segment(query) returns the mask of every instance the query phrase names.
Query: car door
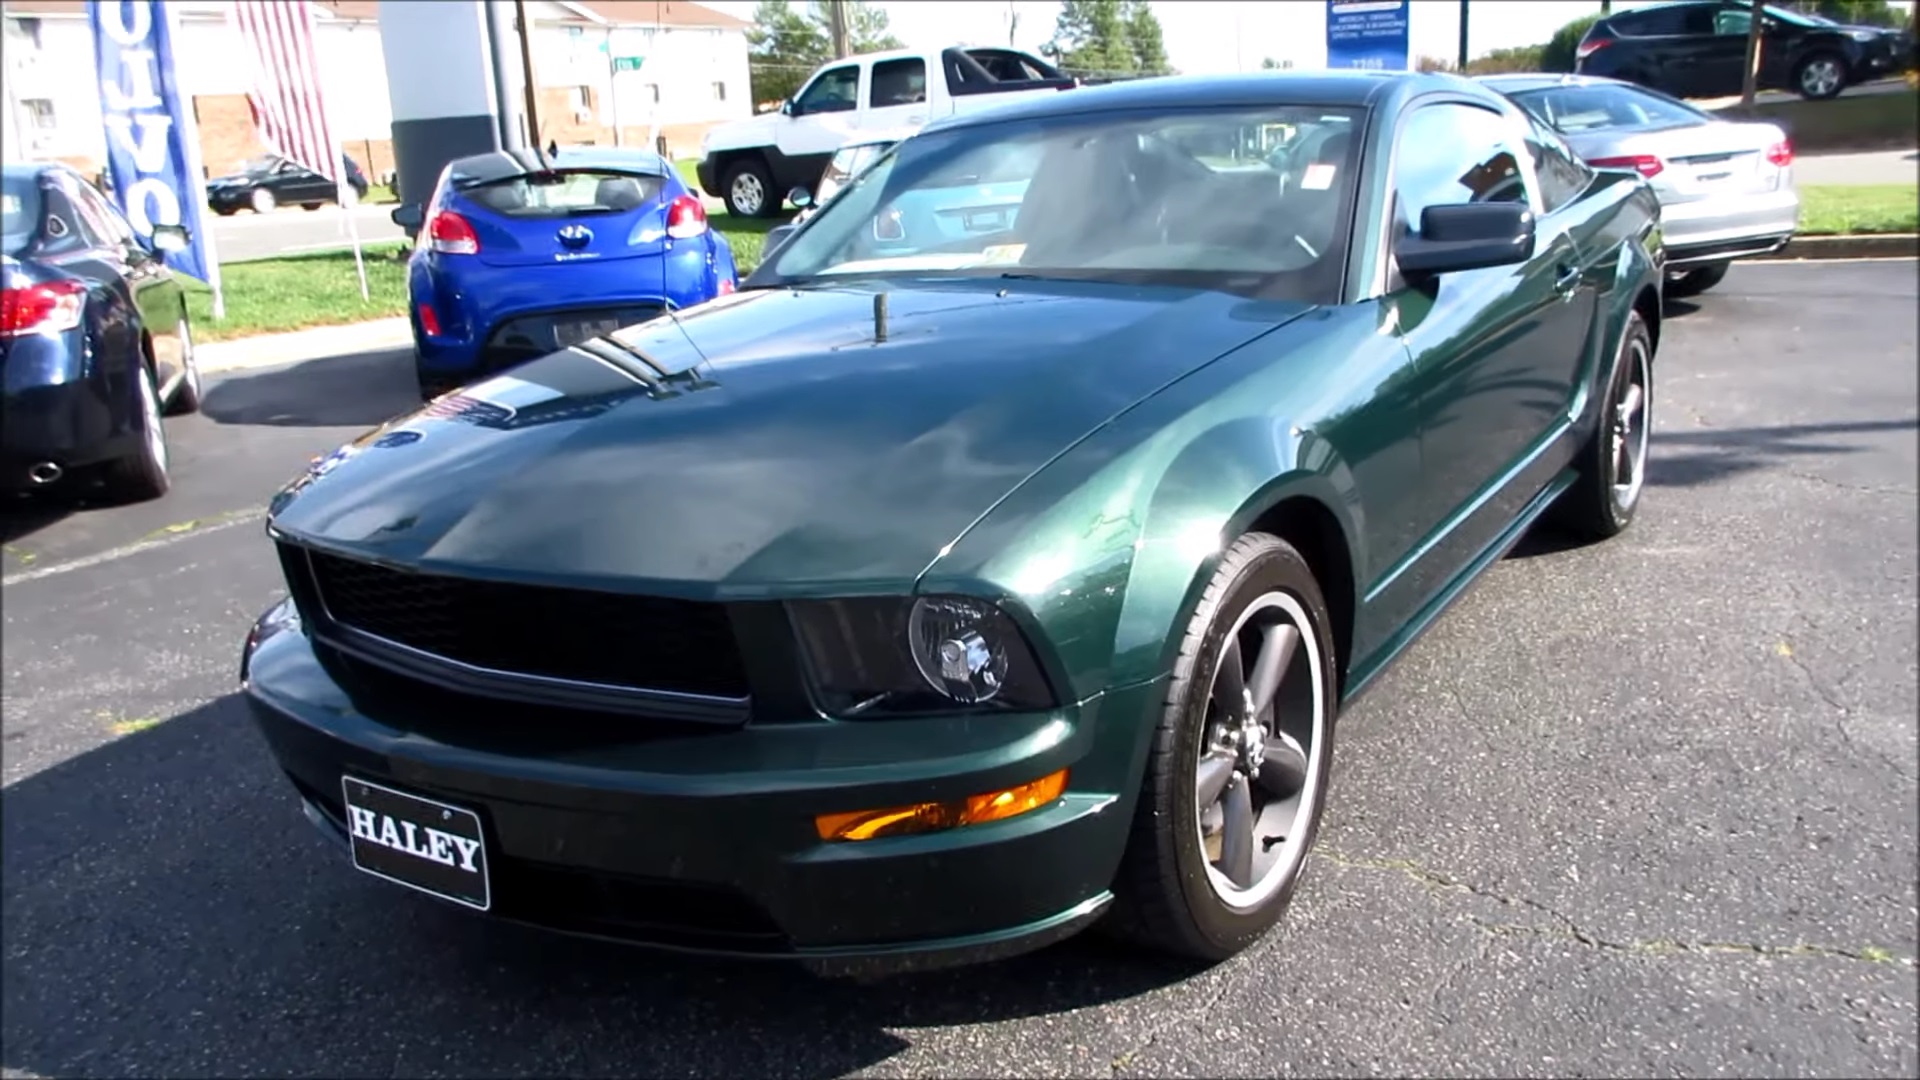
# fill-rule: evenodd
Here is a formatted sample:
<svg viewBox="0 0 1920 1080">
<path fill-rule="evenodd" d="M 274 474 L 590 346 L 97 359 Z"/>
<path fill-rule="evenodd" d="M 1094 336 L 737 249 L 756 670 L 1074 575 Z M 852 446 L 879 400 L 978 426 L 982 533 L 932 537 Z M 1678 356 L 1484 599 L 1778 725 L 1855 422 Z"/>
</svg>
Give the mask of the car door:
<svg viewBox="0 0 1920 1080">
<path fill-rule="evenodd" d="M 1531 127 L 1522 113 L 1458 99 L 1436 99 L 1414 108 L 1398 130 L 1392 183 L 1394 236 L 1417 234 L 1422 211 L 1432 205 L 1485 202 L 1525 202 L 1537 217 L 1534 256 L 1518 264 L 1451 273 L 1414 285 L 1396 279 L 1390 297 L 1399 305 L 1400 330 L 1416 362 L 1421 419 L 1421 518 L 1428 528 L 1412 591 L 1424 601 L 1476 559 L 1560 468 L 1560 445 L 1597 301 L 1577 198 L 1550 210 L 1543 205 L 1526 140 Z"/>
<path fill-rule="evenodd" d="M 182 286 L 160 255 L 147 247 L 136 235 L 120 211 L 83 180 L 69 179 L 64 186 L 88 233 L 94 237 L 103 265 L 122 280 L 152 346 L 158 386 L 164 394 L 184 372 L 184 344 L 179 331 L 185 319 Z"/>
<path fill-rule="evenodd" d="M 823 165 L 830 155 L 849 140 L 857 129 L 863 65 L 860 61 L 851 60 L 822 70 L 794 98 L 776 135 L 775 144 L 781 155 L 789 159 L 816 159 Z"/>
<path fill-rule="evenodd" d="M 928 118 L 928 74 L 925 59 L 919 55 L 877 61 L 872 64 L 865 94 L 865 108 L 859 113 L 858 126 L 863 131 L 881 131 L 924 124 Z"/>
</svg>

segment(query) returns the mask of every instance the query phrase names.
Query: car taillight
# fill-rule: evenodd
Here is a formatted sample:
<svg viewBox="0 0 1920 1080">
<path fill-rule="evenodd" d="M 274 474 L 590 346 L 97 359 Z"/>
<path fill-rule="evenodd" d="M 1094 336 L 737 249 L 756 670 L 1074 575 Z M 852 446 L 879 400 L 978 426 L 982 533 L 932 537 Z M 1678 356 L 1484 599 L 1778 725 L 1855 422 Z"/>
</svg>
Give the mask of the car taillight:
<svg viewBox="0 0 1920 1080">
<path fill-rule="evenodd" d="M 428 234 L 432 251 L 447 254 L 477 254 L 479 247 L 478 237 L 471 224 L 461 215 L 452 211 L 442 210 L 435 213 L 428 226 Z"/>
<path fill-rule="evenodd" d="M 737 288 L 736 282 L 731 278 L 722 278 L 719 282 L 717 290 L 717 295 L 728 295 L 734 293 Z"/>
<path fill-rule="evenodd" d="M 1614 43 L 1616 39 L 1603 37 L 1584 40 L 1576 47 L 1576 60 L 1584 60 L 1602 48 Z"/>
<path fill-rule="evenodd" d="M 1629 156 L 1598 158 L 1590 160 L 1589 164 L 1597 168 L 1628 168 L 1636 171 L 1645 177 L 1652 178 L 1664 170 L 1664 163 L 1659 157 L 1652 155 L 1633 155 Z"/>
<path fill-rule="evenodd" d="M 16 288 L 0 289 L 0 336 L 16 336 L 62 332 L 79 326 L 86 288 L 81 282 L 56 281 Z"/>
<path fill-rule="evenodd" d="M 668 209 L 666 230 L 669 237 L 684 239 L 700 236 L 708 230 L 708 220 L 704 205 L 698 197 L 691 195 L 683 195 L 674 199 Z"/>
<path fill-rule="evenodd" d="M 1777 167 L 1784 168 L 1792 164 L 1794 157 L 1792 146 L 1790 140 L 1784 140 L 1771 146 L 1768 150 L 1766 156 L 1768 162 Z"/>
</svg>

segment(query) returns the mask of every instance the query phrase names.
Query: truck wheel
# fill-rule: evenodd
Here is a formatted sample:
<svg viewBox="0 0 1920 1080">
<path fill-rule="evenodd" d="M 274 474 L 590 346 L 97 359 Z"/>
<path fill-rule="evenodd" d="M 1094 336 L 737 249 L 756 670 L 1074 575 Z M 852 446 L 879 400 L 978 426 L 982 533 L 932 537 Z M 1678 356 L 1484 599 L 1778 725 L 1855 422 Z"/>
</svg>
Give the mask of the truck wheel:
<svg viewBox="0 0 1920 1080">
<path fill-rule="evenodd" d="M 730 214 L 745 218 L 774 216 L 783 201 L 774 195 L 771 175 L 765 164 L 759 160 L 750 158 L 734 163 L 726 171 L 723 183 L 724 201 Z"/>
</svg>

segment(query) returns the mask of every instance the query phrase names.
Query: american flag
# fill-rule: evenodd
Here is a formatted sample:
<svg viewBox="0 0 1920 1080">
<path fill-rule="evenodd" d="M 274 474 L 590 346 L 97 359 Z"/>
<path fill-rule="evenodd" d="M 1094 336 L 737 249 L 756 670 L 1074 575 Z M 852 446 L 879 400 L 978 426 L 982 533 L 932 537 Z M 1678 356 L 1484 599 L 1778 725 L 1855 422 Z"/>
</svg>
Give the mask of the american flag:
<svg viewBox="0 0 1920 1080">
<path fill-rule="evenodd" d="M 234 0 L 231 18 L 246 47 L 253 74 L 248 100 L 262 141 L 274 152 L 339 184 L 343 180 L 340 145 L 334 138 L 324 105 L 314 36 L 313 4 L 306 0 Z"/>
</svg>

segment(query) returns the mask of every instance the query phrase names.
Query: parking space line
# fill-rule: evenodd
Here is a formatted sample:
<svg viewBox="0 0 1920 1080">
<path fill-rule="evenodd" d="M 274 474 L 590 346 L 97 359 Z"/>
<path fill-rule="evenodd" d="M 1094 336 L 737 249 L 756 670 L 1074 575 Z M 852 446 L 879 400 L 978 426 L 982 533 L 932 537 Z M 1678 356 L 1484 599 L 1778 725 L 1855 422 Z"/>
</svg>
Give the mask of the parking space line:
<svg viewBox="0 0 1920 1080">
<path fill-rule="evenodd" d="M 254 511 L 187 531 L 143 540 L 91 555 L 44 567 L 22 572 L 0 579 L 0 588 L 12 587 L 25 582 L 88 568 L 244 524 L 259 522 L 265 517 L 264 511 Z"/>
</svg>

